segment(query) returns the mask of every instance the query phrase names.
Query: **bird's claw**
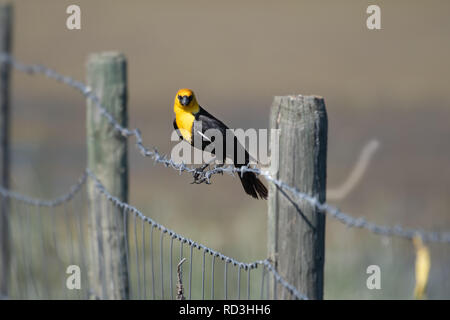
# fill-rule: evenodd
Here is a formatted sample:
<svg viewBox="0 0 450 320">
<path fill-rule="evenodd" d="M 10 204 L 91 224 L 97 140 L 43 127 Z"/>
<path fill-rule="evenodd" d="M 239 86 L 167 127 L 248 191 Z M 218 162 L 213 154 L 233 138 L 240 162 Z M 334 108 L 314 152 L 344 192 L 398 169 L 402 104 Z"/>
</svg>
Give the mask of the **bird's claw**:
<svg viewBox="0 0 450 320">
<path fill-rule="evenodd" d="M 203 184 L 201 183 L 211 184 L 209 180 L 204 173 L 204 171 L 209 165 L 209 163 L 207 163 L 198 168 L 195 169 L 193 173 L 193 175 L 194 181 L 190 184 Z"/>
</svg>

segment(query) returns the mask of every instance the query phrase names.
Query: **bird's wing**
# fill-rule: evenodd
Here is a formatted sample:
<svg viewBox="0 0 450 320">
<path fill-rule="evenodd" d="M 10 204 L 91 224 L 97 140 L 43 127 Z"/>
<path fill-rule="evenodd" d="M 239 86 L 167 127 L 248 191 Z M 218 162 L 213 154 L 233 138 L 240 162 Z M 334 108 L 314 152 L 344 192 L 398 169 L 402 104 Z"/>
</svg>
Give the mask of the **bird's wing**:
<svg viewBox="0 0 450 320">
<path fill-rule="evenodd" d="M 201 122 L 202 126 L 202 133 L 210 129 L 217 129 L 223 132 L 225 132 L 228 127 L 221 121 L 212 115 L 200 106 L 200 110 L 199 112 L 195 114 L 195 119 L 197 122 Z"/>
<path fill-rule="evenodd" d="M 228 127 L 222 122 L 209 113 L 204 109 L 200 106 L 200 111 L 194 114 L 195 118 L 194 123 L 192 127 L 192 136 L 193 138 L 191 144 L 195 147 L 200 148 L 218 156 L 221 156 L 218 158 L 223 158 L 226 148 L 226 136 Z M 221 141 L 223 148 L 220 154 L 216 152 L 216 148 L 218 139 Z"/>
<path fill-rule="evenodd" d="M 192 133 L 195 139 L 202 139 L 202 148 L 203 150 L 217 139 L 217 136 L 221 136 L 223 148 L 221 154 L 224 160 L 226 156 L 231 159 L 236 166 L 244 165 L 249 163 L 249 155 L 244 146 L 240 143 L 236 137 L 224 123 L 200 107 L 200 111 L 196 114 Z M 233 146 L 227 148 L 227 143 L 233 143 Z M 215 129 L 219 131 L 207 131 L 211 129 Z M 216 156 L 218 156 L 216 149 L 215 151 Z"/>
<path fill-rule="evenodd" d="M 195 114 L 194 124 L 192 128 L 192 135 L 196 138 L 200 138 L 200 137 L 208 142 L 214 141 L 215 137 L 212 136 L 217 135 L 221 135 L 225 137 L 226 131 L 228 128 L 224 123 L 219 120 L 202 108 L 200 106 L 200 111 Z M 217 131 L 213 131 L 210 129 L 219 130 Z"/>
</svg>

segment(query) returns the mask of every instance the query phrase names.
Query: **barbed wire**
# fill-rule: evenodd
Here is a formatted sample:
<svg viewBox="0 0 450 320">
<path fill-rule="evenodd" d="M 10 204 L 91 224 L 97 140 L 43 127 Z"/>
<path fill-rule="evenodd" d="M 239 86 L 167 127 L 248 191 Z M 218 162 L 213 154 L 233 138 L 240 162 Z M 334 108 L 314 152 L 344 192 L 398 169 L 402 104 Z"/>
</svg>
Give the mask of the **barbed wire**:
<svg viewBox="0 0 450 320">
<path fill-rule="evenodd" d="M 269 171 L 264 171 L 260 169 L 248 166 L 244 166 L 237 168 L 231 165 L 217 166 L 212 169 L 199 172 L 197 168 L 188 166 L 184 163 L 176 163 L 165 155 L 160 154 L 156 148 L 150 149 L 145 147 L 143 143 L 143 139 L 139 128 L 131 129 L 121 126 L 102 104 L 97 96 L 93 93 L 91 88 L 87 86 L 83 83 L 67 76 L 62 75 L 55 71 L 42 65 L 34 64 L 25 64 L 18 61 L 13 57 L 6 53 L 0 53 L 0 62 L 7 63 L 16 69 L 31 75 L 36 74 L 42 74 L 50 78 L 74 88 L 80 92 L 88 99 L 92 101 L 112 127 L 122 135 L 126 137 L 134 136 L 136 140 L 136 145 L 141 154 L 146 157 L 150 157 L 156 163 L 160 163 L 176 170 L 181 174 L 183 172 L 195 173 L 198 178 L 198 182 L 205 182 L 210 183 L 211 176 L 221 173 L 226 173 L 234 176 L 236 173 L 242 175 L 246 172 L 252 172 L 263 177 L 269 182 L 273 183 L 278 187 L 289 192 L 300 201 L 306 201 L 311 205 L 315 207 L 349 227 L 363 228 L 371 232 L 384 236 L 395 236 L 405 238 L 411 240 L 416 236 L 420 236 L 424 242 L 450 243 L 450 232 L 436 232 L 402 227 L 398 225 L 393 227 L 379 225 L 368 221 L 364 218 L 355 218 L 333 206 L 326 203 L 320 203 L 316 198 L 304 193 L 280 180 L 273 177 Z"/>
<path fill-rule="evenodd" d="M 364 218 L 355 218 L 341 211 L 337 208 L 326 203 L 320 203 L 317 199 L 299 191 L 299 190 L 288 185 L 278 180 L 273 178 L 269 175 L 264 175 L 267 179 L 279 187 L 290 192 L 298 199 L 307 201 L 311 205 L 326 213 L 340 222 L 349 227 L 363 228 L 373 233 L 385 236 L 395 236 L 405 238 L 411 240 L 415 237 L 421 237 L 424 242 L 450 243 L 450 232 L 433 232 L 417 229 L 407 228 L 397 225 L 393 227 L 379 225 L 368 221 Z"/>
<path fill-rule="evenodd" d="M 68 192 L 52 200 L 45 200 L 33 198 L 4 188 L 4 187 L 0 186 L 0 194 L 4 197 L 6 197 L 14 199 L 30 205 L 41 207 L 56 207 L 64 203 L 69 201 L 79 192 L 86 181 L 87 175 L 86 170 L 74 185 L 70 187 Z"/>
<path fill-rule="evenodd" d="M 87 176 L 92 179 L 97 190 L 104 195 L 107 200 L 114 204 L 115 206 L 135 215 L 143 221 L 149 223 L 152 227 L 157 229 L 163 233 L 167 233 L 170 237 L 190 246 L 191 247 L 196 248 L 210 254 L 211 256 L 219 258 L 226 263 L 230 263 L 234 266 L 238 267 L 247 271 L 248 270 L 256 269 L 259 265 L 263 266 L 274 275 L 276 281 L 282 285 L 287 290 L 298 299 L 304 300 L 308 300 L 307 296 L 301 293 L 294 287 L 287 282 L 274 268 L 269 259 L 254 261 L 256 262 L 246 263 L 242 262 L 225 255 L 215 250 L 193 240 L 185 237 L 172 230 L 167 228 L 149 217 L 144 215 L 143 213 L 133 206 L 122 201 L 109 193 L 101 182 L 90 169 L 86 169 Z"/>
<path fill-rule="evenodd" d="M 130 213 L 135 215 L 143 221 L 149 223 L 152 228 L 156 228 L 164 234 L 168 234 L 173 239 L 175 239 L 194 248 L 201 250 L 209 254 L 213 257 L 217 257 L 226 263 L 247 271 L 262 266 L 272 273 L 276 282 L 280 284 L 297 299 L 304 300 L 308 300 L 307 296 L 301 293 L 294 287 L 287 282 L 274 268 L 269 259 L 260 260 L 250 263 L 245 263 L 225 255 L 205 245 L 198 243 L 193 240 L 183 236 L 157 222 L 145 215 L 135 207 L 121 201 L 116 197 L 112 196 L 91 170 L 86 169 L 78 180 L 77 183 L 70 187 L 68 192 L 52 200 L 48 200 L 36 199 L 4 188 L 0 186 L 0 194 L 4 197 L 8 197 L 27 204 L 40 207 L 48 207 L 52 208 L 60 205 L 73 199 L 76 195 L 86 183 L 89 177 L 93 180 L 95 188 L 117 207 L 121 208 Z"/>
<path fill-rule="evenodd" d="M 106 109 L 101 103 L 98 97 L 93 93 L 91 88 L 83 83 L 72 78 L 61 74 L 45 66 L 37 64 L 25 64 L 16 60 L 14 57 L 6 53 L 0 53 L 0 63 L 7 63 L 17 70 L 30 75 L 41 74 L 58 82 L 63 83 L 79 91 L 83 96 L 93 102 L 95 106 L 99 109 L 100 113 L 109 123 L 115 130 L 125 137 L 130 137 L 134 136 L 136 140 L 136 145 L 141 154 L 146 157 L 150 157 L 157 163 L 161 163 L 169 167 L 179 170 L 180 173 L 186 171 L 192 173 L 196 172 L 196 168 L 187 166 L 183 163 L 179 164 L 173 161 L 166 156 L 159 153 L 156 148 L 150 149 L 145 147 L 143 144 L 142 134 L 138 128 L 132 130 L 122 126 L 116 120 Z"/>
<path fill-rule="evenodd" d="M 197 177 L 197 181 L 209 183 L 213 175 L 226 173 L 232 175 L 238 174 L 242 175 L 246 172 L 252 172 L 263 177 L 269 182 L 281 189 L 289 192 L 299 201 L 305 201 L 348 227 L 362 228 L 379 235 L 391 237 L 395 236 L 411 240 L 418 236 L 425 242 L 431 242 L 450 243 L 450 232 L 432 232 L 403 227 L 398 225 L 393 227 L 379 225 L 362 218 L 355 218 L 333 206 L 326 203 L 322 203 L 316 198 L 304 193 L 276 178 L 268 171 L 248 166 L 237 168 L 231 165 L 216 166 L 209 170 L 200 171 L 196 168 L 188 166 L 183 163 L 176 163 L 165 155 L 160 154 L 156 148 L 149 149 L 144 146 L 140 129 L 131 129 L 121 126 L 102 104 L 97 96 L 93 93 L 91 88 L 81 82 L 60 74 L 53 70 L 42 65 L 21 63 L 8 54 L 0 53 L 0 62 L 9 64 L 18 70 L 30 75 L 41 74 L 49 78 L 65 84 L 75 89 L 92 102 L 98 108 L 100 113 L 116 131 L 126 138 L 135 136 L 137 149 L 143 156 L 152 158 L 155 163 L 159 163 L 176 170 L 180 173 L 185 172 L 194 173 Z M 269 259 L 261 260 L 250 263 L 245 263 L 227 256 L 215 250 L 181 235 L 169 229 L 150 218 L 134 207 L 111 195 L 95 175 L 87 168 L 75 185 L 71 187 L 67 193 L 52 200 L 44 200 L 32 198 L 4 188 L 0 186 L 0 194 L 4 197 L 8 197 L 32 205 L 44 207 L 55 207 L 72 199 L 79 191 L 86 182 L 88 178 L 92 179 L 97 190 L 116 206 L 140 218 L 143 222 L 147 222 L 153 228 L 160 230 L 163 234 L 167 233 L 170 237 L 190 246 L 192 255 L 192 248 L 196 248 L 210 254 L 213 258 L 219 258 L 227 264 L 231 264 L 245 270 L 249 271 L 258 267 L 262 266 L 273 275 L 275 281 L 296 298 L 305 300 L 309 298 L 298 291 L 295 287 L 290 284 L 277 272 Z"/>
</svg>

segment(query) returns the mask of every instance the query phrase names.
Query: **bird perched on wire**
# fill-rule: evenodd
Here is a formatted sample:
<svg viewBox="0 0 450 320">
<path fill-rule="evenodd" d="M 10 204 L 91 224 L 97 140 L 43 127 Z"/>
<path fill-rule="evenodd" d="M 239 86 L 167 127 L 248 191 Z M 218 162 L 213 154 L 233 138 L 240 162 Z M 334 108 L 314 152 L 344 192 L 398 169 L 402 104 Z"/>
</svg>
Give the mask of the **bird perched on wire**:
<svg viewBox="0 0 450 320">
<path fill-rule="evenodd" d="M 225 162 L 225 158 L 228 157 L 232 160 L 236 168 L 240 168 L 249 164 L 250 160 L 250 156 L 245 147 L 240 144 L 235 135 L 231 133 L 228 127 L 222 122 L 209 113 L 199 105 L 193 91 L 189 89 L 180 89 L 175 96 L 174 107 L 175 118 L 173 122 L 173 126 L 177 131 L 180 138 L 188 142 L 193 146 L 202 150 L 208 147 L 209 151 L 217 156 L 217 154 L 223 155 L 221 161 Z M 267 199 L 268 193 L 267 189 L 264 185 L 253 172 L 244 172 L 242 175 L 239 173 L 240 180 L 246 193 L 255 198 Z M 217 150 L 217 148 L 211 148 L 211 144 L 214 144 L 214 137 L 208 134 L 214 128 L 222 137 L 222 150 Z M 232 155 L 226 146 L 225 141 L 231 137 L 233 144 L 233 151 Z M 207 167 L 203 165 L 199 170 L 200 172 Z M 194 172 L 194 180 L 197 176 Z M 240 156 L 240 152 L 243 157 Z"/>
</svg>

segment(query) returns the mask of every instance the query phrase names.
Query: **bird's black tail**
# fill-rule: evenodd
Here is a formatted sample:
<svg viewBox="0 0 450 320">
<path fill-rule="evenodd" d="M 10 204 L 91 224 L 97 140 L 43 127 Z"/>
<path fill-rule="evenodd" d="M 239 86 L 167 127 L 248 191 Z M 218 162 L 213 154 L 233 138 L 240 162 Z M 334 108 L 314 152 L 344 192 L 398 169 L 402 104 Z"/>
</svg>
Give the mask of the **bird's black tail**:
<svg viewBox="0 0 450 320">
<path fill-rule="evenodd" d="M 268 196 L 268 191 L 264 184 L 259 180 L 255 173 L 251 172 L 244 172 L 242 176 L 240 171 L 237 173 L 239 177 L 246 193 L 256 199 L 260 198 L 266 200 Z M 241 163 L 239 163 L 238 155 L 245 151 L 245 164 L 248 165 L 251 157 L 243 145 L 239 143 L 237 138 L 235 135 L 234 140 L 234 164 L 236 168 L 240 168 L 244 165 Z"/>
<path fill-rule="evenodd" d="M 258 199 L 258 197 L 266 200 L 268 196 L 268 191 L 266 187 L 264 185 L 257 177 L 255 173 L 251 172 L 245 172 L 242 176 L 239 172 L 238 174 L 244 189 L 246 193 L 253 197 L 254 198 Z"/>
</svg>

